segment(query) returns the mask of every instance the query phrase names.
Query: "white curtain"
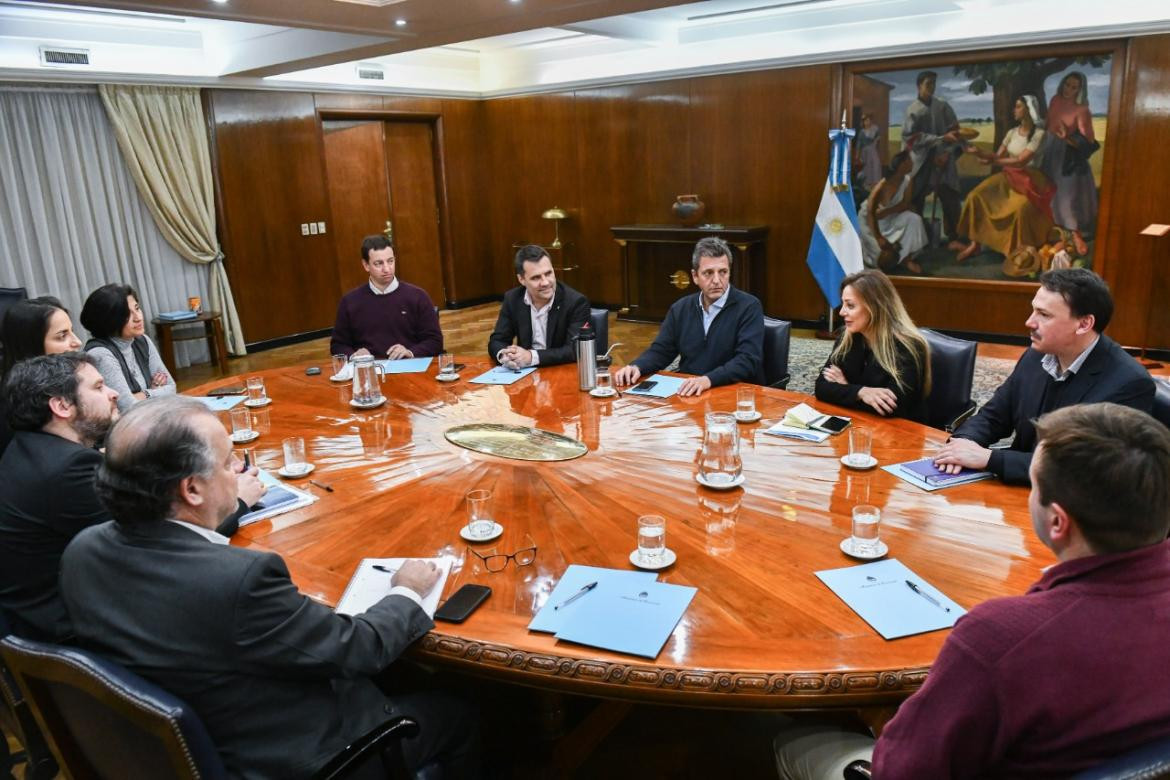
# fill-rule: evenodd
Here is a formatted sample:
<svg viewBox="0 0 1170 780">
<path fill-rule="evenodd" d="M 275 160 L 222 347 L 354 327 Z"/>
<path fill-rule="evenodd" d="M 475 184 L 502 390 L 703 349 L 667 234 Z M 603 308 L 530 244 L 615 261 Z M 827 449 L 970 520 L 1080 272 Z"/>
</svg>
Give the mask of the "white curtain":
<svg viewBox="0 0 1170 780">
<path fill-rule="evenodd" d="M 70 309 L 79 338 L 88 338 L 78 319 L 82 303 L 93 289 L 111 282 L 129 284 L 137 290 L 148 319 L 160 312 L 186 309 L 188 296 L 199 296 L 209 302 L 208 267 L 188 263 L 165 241 L 144 202 L 123 159 L 108 118 L 95 88 L 0 85 L 0 287 L 27 287 L 30 296 L 55 295 Z M 176 342 L 176 363 L 181 366 L 210 359 L 206 341 Z"/>
</svg>

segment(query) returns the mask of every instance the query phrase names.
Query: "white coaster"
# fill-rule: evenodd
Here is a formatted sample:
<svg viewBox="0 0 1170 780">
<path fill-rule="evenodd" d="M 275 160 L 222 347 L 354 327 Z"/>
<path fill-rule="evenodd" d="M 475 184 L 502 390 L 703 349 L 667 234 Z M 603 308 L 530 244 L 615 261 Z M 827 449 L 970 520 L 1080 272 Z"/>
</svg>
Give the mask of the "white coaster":
<svg viewBox="0 0 1170 780">
<path fill-rule="evenodd" d="M 864 560 L 872 560 L 884 557 L 888 552 L 888 546 L 880 540 L 875 543 L 873 552 L 867 553 L 856 550 L 854 546 L 854 538 L 851 536 L 842 540 L 840 544 L 840 549 L 846 554 L 852 557 Z"/>
<path fill-rule="evenodd" d="M 436 375 L 437 381 L 444 382 L 452 382 L 457 380 L 461 377 L 458 373 L 454 373 L 444 374 L 440 373 Z"/>
<path fill-rule="evenodd" d="M 381 396 L 377 399 L 368 403 L 362 403 L 355 399 L 351 399 L 349 403 L 352 407 L 360 409 L 369 409 L 376 408 L 386 403 L 386 396 Z"/>
<path fill-rule="evenodd" d="M 729 490 L 740 486 L 744 484 L 746 480 L 746 476 L 742 473 L 732 481 L 725 483 L 714 483 L 710 482 L 703 477 L 701 473 L 696 473 L 695 478 L 698 483 L 706 487 L 717 490 Z"/>
<path fill-rule="evenodd" d="M 743 414 L 739 412 L 734 412 L 737 423 L 750 423 L 755 422 L 761 419 L 762 414 L 758 409 L 750 414 Z"/>
<path fill-rule="evenodd" d="M 465 526 L 460 529 L 460 536 L 465 540 L 472 542 L 484 542 L 493 540 L 501 536 L 504 530 L 502 525 L 498 523 L 494 523 L 490 534 L 486 536 L 472 536 L 470 526 Z"/>
<path fill-rule="evenodd" d="M 588 392 L 592 397 L 605 398 L 613 397 L 617 395 L 617 391 L 612 388 L 594 388 Z"/>
<path fill-rule="evenodd" d="M 871 455 L 867 456 L 867 460 L 854 462 L 849 454 L 841 456 L 840 461 L 846 467 L 857 470 L 866 470 L 871 469 L 878 465 L 878 460 Z"/>
<path fill-rule="evenodd" d="M 315 464 L 304 464 L 294 470 L 289 470 L 288 466 L 282 466 L 277 473 L 282 477 L 292 479 L 306 476 L 311 473 L 315 468 Z"/>
<path fill-rule="evenodd" d="M 234 432 L 229 435 L 232 442 L 236 444 L 241 444 L 253 441 L 259 437 L 260 433 L 254 429 L 246 432 Z"/>
<path fill-rule="evenodd" d="M 651 562 L 643 558 L 639 550 L 636 549 L 630 553 L 629 558 L 630 563 L 639 568 L 650 570 L 660 570 L 668 567 L 674 564 L 677 559 L 676 553 L 672 550 L 668 548 L 664 548 L 662 555 L 656 562 Z"/>
<path fill-rule="evenodd" d="M 347 383 L 352 381 L 352 373 L 348 372 L 343 372 L 343 373 L 330 376 L 329 381 L 337 383 Z"/>
<path fill-rule="evenodd" d="M 257 408 L 266 406 L 272 403 L 272 399 L 267 397 L 255 400 L 249 399 L 244 401 L 244 406 L 252 408 Z"/>
</svg>

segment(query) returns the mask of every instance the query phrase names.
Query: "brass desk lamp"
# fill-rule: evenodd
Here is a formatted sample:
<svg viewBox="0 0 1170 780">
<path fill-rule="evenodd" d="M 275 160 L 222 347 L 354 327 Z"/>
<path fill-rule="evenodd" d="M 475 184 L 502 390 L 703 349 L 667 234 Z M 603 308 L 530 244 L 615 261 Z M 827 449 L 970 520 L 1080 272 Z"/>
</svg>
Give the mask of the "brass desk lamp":
<svg viewBox="0 0 1170 780">
<path fill-rule="evenodd" d="M 554 240 L 550 246 L 555 249 L 560 249 L 562 245 L 559 236 L 559 222 L 567 217 L 567 213 L 560 208 L 555 206 L 547 210 L 542 213 L 542 218 L 548 220 L 554 220 L 556 232 Z"/>
</svg>

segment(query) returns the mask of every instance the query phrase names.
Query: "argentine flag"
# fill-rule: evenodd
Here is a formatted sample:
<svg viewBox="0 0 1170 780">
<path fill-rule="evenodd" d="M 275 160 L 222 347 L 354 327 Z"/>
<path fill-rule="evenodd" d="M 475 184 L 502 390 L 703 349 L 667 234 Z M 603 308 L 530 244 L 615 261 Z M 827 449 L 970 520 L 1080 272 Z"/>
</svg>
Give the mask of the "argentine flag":
<svg viewBox="0 0 1170 780">
<path fill-rule="evenodd" d="M 816 217 L 807 257 L 807 264 L 831 307 L 835 310 L 840 304 L 840 283 L 845 276 L 862 270 L 864 266 L 857 221 L 857 213 L 850 184 L 850 140 L 856 132 L 843 128 L 830 131 L 831 151 L 830 170 L 825 185 Z"/>
</svg>

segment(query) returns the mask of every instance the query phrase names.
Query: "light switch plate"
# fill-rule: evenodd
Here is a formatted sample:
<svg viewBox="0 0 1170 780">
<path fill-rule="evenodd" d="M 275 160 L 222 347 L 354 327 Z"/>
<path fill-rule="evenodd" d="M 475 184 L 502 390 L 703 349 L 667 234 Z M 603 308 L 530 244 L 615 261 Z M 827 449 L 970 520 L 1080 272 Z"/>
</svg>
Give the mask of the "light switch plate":
<svg viewBox="0 0 1170 780">
<path fill-rule="evenodd" d="M 309 236 L 309 225 L 306 223 L 301 223 L 300 228 L 302 236 Z"/>
<path fill-rule="evenodd" d="M 319 234 L 326 234 L 326 225 L 325 221 L 319 221 L 317 224 Z"/>
<path fill-rule="evenodd" d="M 316 222 L 311 222 L 313 223 L 309 223 L 309 233 L 312 235 L 318 235 L 319 231 L 318 226 Z"/>
</svg>

